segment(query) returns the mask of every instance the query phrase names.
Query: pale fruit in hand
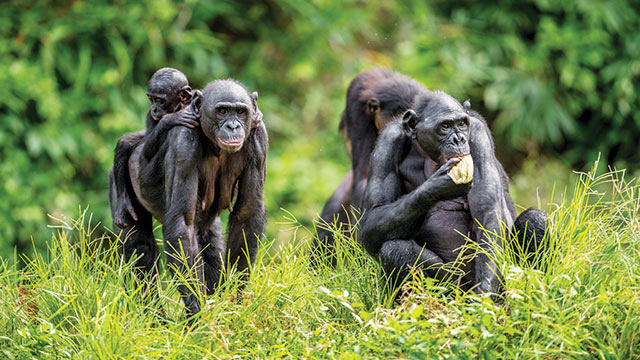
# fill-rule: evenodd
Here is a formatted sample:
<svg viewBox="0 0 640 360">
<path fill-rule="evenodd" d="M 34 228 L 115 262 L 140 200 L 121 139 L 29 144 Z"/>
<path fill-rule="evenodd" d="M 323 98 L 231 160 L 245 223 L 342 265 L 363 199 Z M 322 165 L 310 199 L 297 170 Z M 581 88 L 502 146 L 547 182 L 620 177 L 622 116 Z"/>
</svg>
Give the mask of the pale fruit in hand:
<svg viewBox="0 0 640 360">
<path fill-rule="evenodd" d="M 448 173 L 452 180 L 457 184 L 465 184 L 471 182 L 473 178 L 473 173 L 474 169 L 473 162 L 471 155 L 465 155 L 460 158 L 462 160 L 456 164 Z"/>
</svg>

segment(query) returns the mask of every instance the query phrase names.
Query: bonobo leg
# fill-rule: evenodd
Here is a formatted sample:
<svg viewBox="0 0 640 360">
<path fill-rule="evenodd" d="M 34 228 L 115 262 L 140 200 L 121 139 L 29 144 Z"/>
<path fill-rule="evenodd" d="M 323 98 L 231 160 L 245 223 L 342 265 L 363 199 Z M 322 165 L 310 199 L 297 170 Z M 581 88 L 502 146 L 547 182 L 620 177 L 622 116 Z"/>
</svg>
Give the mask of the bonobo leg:
<svg viewBox="0 0 640 360">
<path fill-rule="evenodd" d="M 212 294 L 217 287 L 220 281 L 221 272 L 225 261 L 224 243 L 223 245 L 221 223 L 219 216 L 207 230 L 200 230 L 198 237 L 202 251 L 202 258 L 204 263 L 203 267 L 204 271 L 204 276 L 207 294 Z"/>
<path fill-rule="evenodd" d="M 236 266 L 237 271 L 243 273 L 242 280 L 248 280 L 249 276 L 248 266 L 253 263 L 257 253 L 259 236 L 262 240 L 266 218 L 266 211 L 260 197 L 256 203 L 254 208 L 248 207 L 246 197 L 240 198 L 240 194 L 235 209 L 230 215 L 229 220 L 227 245 L 228 257 L 227 261 L 229 266 Z M 253 194 L 247 198 L 257 195 Z"/>
<path fill-rule="evenodd" d="M 325 227 L 326 223 L 333 226 L 334 222 L 338 229 L 344 232 L 349 230 L 349 227 L 353 220 L 350 215 L 351 209 L 351 192 L 353 177 L 353 172 L 351 169 L 346 175 L 336 190 L 328 200 L 323 209 L 321 217 L 323 223 L 317 228 L 317 233 L 318 237 L 314 244 L 312 257 L 314 265 L 318 266 L 321 261 L 329 261 L 334 267 L 336 262 L 334 245 L 335 241 L 333 234 L 334 233 Z"/>
<path fill-rule="evenodd" d="M 234 208 L 229 217 L 227 247 L 229 257 L 227 261 L 229 266 L 237 266 L 237 271 L 242 273 L 242 280 L 249 280 L 249 265 L 254 262 L 258 248 L 258 240 L 263 238 L 264 230 L 267 216 L 263 198 L 264 178 L 266 170 L 264 160 L 253 164 L 245 169 L 243 175 L 238 184 L 238 193 Z"/>
<path fill-rule="evenodd" d="M 166 151 L 163 158 L 161 167 L 164 171 L 164 207 L 163 224 L 164 250 L 167 256 L 167 265 L 178 283 L 177 287 L 180 292 L 189 316 L 199 312 L 204 294 L 204 273 L 198 227 L 195 219 L 198 200 L 198 183 L 199 179 L 198 168 L 200 159 L 196 149 L 190 147 L 196 134 L 192 130 L 182 127 L 173 130 L 165 143 Z"/>
<path fill-rule="evenodd" d="M 389 278 L 394 288 L 398 286 L 407 278 L 410 273 L 411 269 L 421 267 L 424 275 L 441 281 L 447 279 L 449 274 L 446 269 L 443 269 L 443 262 L 441 258 L 433 252 L 419 245 L 414 240 L 388 240 L 383 243 L 379 252 L 378 257 L 385 273 Z"/>
<path fill-rule="evenodd" d="M 546 213 L 540 209 L 529 208 L 521 213 L 516 219 L 514 223 L 511 237 L 512 241 L 516 241 L 517 245 L 513 244 L 513 248 L 515 253 L 517 262 L 523 261 L 535 268 L 544 268 L 547 258 L 549 249 L 549 245 L 545 240 L 545 235 L 549 227 L 548 219 Z"/>
<path fill-rule="evenodd" d="M 183 238 L 173 235 L 176 230 L 168 229 L 166 222 L 163 226 L 164 246 L 167 259 L 167 265 L 174 277 L 179 274 L 177 287 L 182 296 L 188 315 L 193 315 L 199 312 L 201 308 L 201 303 L 198 295 L 203 295 L 204 273 L 203 263 L 199 245 L 195 236 L 191 236 Z"/>
<path fill-rule="evenodd" d="M 230 233 L 228 246 L 228 265 L 231 267 L 236 266 L 236 270 L 240 273 L 243 273 L 242 278 L 244 280 L 248 280 L 249 276 L 247 269 L 249 268 L 249 264 L 253 264 L 258 248 L 258 238 L 251 232 L 248 231 L 244 233 L 244 236 L 236 236 L 232 237 Z"/>
<path fill-rule="evenodd" d="M 116 233 L 120 235 L 123 242 L 123 254 L 127 263 L 133 257 L 137 257 L 135 268 L 135 272 L 138 277 L 143 283 L 144 290 L 146 287 L 145 279 L 155 281 L 158 273 L 157 266 L 158 250 L 153 232 L 152 215 L 135 200 L 131 203 L 137 214 L 138 219 L 132 222 L 126 228 L 119 225 L 114 222 L 114 229 Z M 114 174 L 110 169 L 109 176 L 109 195 L 111 206 L 112 216 L 117 210 L 117 196 L 114 181 Z"/>
<path fill-rule="evenodd" d="M 137 214 L 134 208 L 132 199 L 133 195 L 133 190 L 130 184 L 130 180 L 128 162 L 133 152 L 143 138 L 145 133 L 144 131 L 141 131 L 127 134 L 121 137 L 118 142 L 115 149 L 114 164 L 111 170 L 113 178 L 113 182 L 110 181 L 110 191 L 114 191 L 114 198 L 111 202 L 113 222 L 120 228 L 126 228 L 133 222 L 137 221 Z"/>
</svg>

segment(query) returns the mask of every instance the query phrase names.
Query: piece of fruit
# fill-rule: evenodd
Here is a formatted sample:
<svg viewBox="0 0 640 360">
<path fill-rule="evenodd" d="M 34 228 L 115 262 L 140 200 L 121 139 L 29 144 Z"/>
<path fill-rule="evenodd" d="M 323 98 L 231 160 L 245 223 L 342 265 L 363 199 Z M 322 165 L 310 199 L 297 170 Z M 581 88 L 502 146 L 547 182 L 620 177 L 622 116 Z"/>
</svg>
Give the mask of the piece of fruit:
<svg viewBox="0 0 640 360">
<path fill-rule="evenodd" d="M 448 173 L 452 180 L 457 184 L 465 184 L 471 182 L 473 178 L 473 174 L 474 168 L 473 161 L 471 155 L 465 155 L 460 158 L 462 160 L 456 164 Z"/>
</svg>

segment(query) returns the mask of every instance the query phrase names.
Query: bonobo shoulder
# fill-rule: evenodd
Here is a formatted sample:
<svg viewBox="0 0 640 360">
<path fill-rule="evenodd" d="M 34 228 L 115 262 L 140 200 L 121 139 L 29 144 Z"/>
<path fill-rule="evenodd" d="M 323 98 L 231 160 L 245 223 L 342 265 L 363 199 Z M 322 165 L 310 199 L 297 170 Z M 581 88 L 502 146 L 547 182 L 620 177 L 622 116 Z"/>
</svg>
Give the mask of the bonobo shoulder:
<svg viewBox="0 0 640 360">
<path fill-rule="evenodd" d="M 495 148 L 492 135 L 490 130 L 485 120 L 481 116 L 474 112 L 470 118 L 470 144 L 472 149 L 472 153 L 480 151 L 483 152 L 494 153 L 494 147 Z"/>
<path fill-rule="evenodd" d="M 185 141 L 192 142 L 199 141 L 200 128 L 189 128 L 185 126 L 175 126 L 169 130 L 171 137 L 175 137 L 180 141 Z"/>
<path fill-rule="evenodd" d="M 179 158 L 185 160 L 191 160 L 195 161 L 199 152 L 201 151 L 202 147 L 200 144 L 201 140 L 201 132 L 199 128 L 191 129 L 184 126 L 177 126 L 170 129 L 167 139 L 169 149 Z"/>
<path fill-rule="evenodd" d="M 470 117 L 469 118 L 469 124 L 471 132 L 472 133 L 482 130 L 481 131 L 485 132 L 489 129 L 485 119 L 478 115 L 472 112 Z"/>
</svg>

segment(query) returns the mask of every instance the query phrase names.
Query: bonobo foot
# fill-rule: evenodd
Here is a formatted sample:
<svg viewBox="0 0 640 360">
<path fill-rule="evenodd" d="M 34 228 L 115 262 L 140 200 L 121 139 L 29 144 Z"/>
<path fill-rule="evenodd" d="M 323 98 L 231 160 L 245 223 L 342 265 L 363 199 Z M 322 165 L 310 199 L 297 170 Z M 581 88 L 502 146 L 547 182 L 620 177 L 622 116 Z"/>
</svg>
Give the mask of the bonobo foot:
<svg viewBox="0 0 640 360">
<path fill-rule="evenodd" d="M 138 217 L 133 207 L 130 197 L 124 192 L 118 200 L 116 205 L 117 207 L 114 213 L 114 217 L 113 221 L 116 226 L 121 228 L 125 228 L 129 227 L 130 223 L 129 219 L 133 219 L 134 223 L 138 221 Z"/>
</svg>

